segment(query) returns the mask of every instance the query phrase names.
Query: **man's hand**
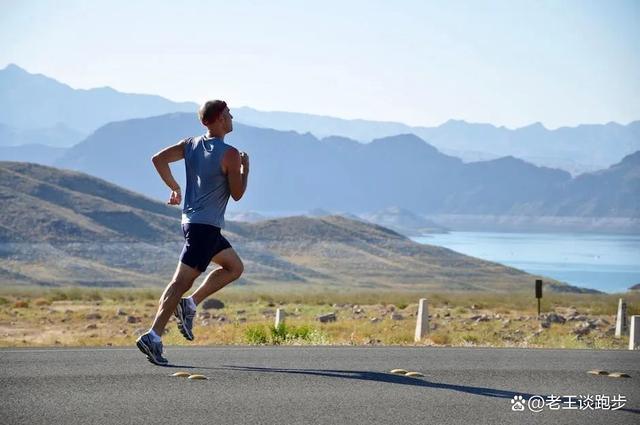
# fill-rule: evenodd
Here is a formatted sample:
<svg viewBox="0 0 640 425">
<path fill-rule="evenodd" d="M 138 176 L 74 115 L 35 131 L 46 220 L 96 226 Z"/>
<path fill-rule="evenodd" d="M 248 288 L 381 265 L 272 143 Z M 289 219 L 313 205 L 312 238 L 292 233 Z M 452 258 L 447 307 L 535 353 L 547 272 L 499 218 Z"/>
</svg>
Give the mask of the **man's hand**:
<svg viewBox="0 0 640 425">
<path fill-rule="evenodd" d="M 243 174 L 246 174 L 249 170 L 249 157 L 247 153 L 245 152 L 240 152 L 241 162 L 242 167 L 243 171 Z"/>
<path fill-rule="evenodd" d="M 177 189 L 172 191 L 168 203 L 170 205 L 180 205 L 182 199 L 181 196 L 181 191 L 179 187 Z"/>
</svg>

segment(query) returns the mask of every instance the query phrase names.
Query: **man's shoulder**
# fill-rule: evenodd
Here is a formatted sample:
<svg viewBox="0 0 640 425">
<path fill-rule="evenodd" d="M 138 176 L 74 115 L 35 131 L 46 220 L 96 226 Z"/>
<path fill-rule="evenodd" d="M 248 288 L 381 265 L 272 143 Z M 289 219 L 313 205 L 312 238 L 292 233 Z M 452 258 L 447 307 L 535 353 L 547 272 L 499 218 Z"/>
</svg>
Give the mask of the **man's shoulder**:
<svg viewBox="0 0 640 425">
<path fill-rule="evenodd" d="M 232 155 L 237 152 L 239 152 L 237 148 L 232 145 L 228 144 L 223 142 L 223 144 L 225 151 L 224 153 L 227 154 Z"/>
<path fill-rule="evenodd" d="M 184 144 L 188 144 L 196 142 L 202 138 L 202 136 L 191 136 L 181 139 L 179 143 Z"/>
<path fill-rule="evenodd" d="M 188 151 L 195 150 L 201 139 L 204 137 L 200 136 L 191 136 L 184 138 L 179 141 L 179 144 L 183 146 L 185 150 L 185 152 Z"/>
<path fill-rule="evenodd" d="M 223 164 L 230 165 L 235 163 L 240 160 L 240 155 L 238 149 L 231 145 L 225 144 L 224 143 L 225 149 L 225 150 L 222 155 L 222 160 Z"/>
</svg>

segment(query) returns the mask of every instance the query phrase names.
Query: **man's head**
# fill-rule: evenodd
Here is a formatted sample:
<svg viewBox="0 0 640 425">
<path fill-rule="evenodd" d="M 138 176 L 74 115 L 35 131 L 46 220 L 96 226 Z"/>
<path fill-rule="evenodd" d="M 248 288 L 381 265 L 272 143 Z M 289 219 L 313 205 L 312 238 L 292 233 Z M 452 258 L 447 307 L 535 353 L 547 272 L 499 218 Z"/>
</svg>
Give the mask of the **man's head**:
<svg viewBox="0 0 640 425">
<path fill-rule="evenodd" d="M 199 116 L 201 123 L 209 129 L 211 133 L 221 136 L 225 135 L 233 130 L 232 119 L 233 117 L 230 113 L 230 111 L 225 101 L 219 100 L 212 100 L 204 103 L 199 109 Z"/>
</svg>

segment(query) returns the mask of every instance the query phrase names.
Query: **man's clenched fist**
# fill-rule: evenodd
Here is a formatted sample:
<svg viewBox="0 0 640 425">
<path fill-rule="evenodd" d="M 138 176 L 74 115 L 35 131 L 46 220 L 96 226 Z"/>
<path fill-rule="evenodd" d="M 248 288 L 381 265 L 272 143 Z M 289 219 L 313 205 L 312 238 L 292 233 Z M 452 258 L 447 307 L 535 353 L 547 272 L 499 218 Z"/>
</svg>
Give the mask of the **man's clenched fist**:
<svg viewBox="0 0 640 425">
<path fill-rule="evenodd" d="M 244 172 L 249 169 L 249 157 L 247 153 L 245 152 L 240 152 L 241 162 Z"/>
<path fill-rule="evenodd" d="M 170 195 L 170 198 L 168 202 L 169 205 L 180 205 L 181 201 L 181 192 L 180 188 L 176 188 L 178 189 L 172 191 Z"/>
</svg>

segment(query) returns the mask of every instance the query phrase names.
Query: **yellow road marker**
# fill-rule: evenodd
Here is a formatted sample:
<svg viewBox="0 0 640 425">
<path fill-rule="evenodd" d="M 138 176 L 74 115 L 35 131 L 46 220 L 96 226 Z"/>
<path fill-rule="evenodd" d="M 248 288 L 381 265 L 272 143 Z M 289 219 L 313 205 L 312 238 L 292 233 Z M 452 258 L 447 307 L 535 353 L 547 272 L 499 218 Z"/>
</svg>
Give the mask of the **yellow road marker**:
<svg viewBox="0 0 640 425">
<path fill-rule="evenodd" d="M 613 373 L 609 373 L 608 375 L 609 377 L 622 378 L 630 378 L 630 375 L 626 373 L 619 372 L 615 372 Z"/>
<path fill-rule="evenodd" d="M 609 373 L 607 371 L 603 370 L 591 370 L 587 372 L 587 373 L 595 375 L 608 375 Z"/>
<path fill-rule="evenodd" d="M 395 374 L 400 374 L 405 375 L 407 372 L 407 370 L 403 369 L 394 369 L 389 372 Z"/>
<path fill-rule="evenodd" d="M 174 373 L 170 376 L 177 377 L 189 377 L 190 375 L 189 373 L 185 372 L 178 372 Z"/>
<path fill-rule="evenodd" d="M 423 377 L 425 376 L 421 373 L 419 372 L 415 372 L 411 371 L 413 372 L 408 372 L 404 375 L 406 376 L 413 377 Z"/>
<path fill-rule="evenodd" d="M 205 376 L 200 374 L 193 374 L 189 376 L 188 379 L 193 380 L 204 380 L 209 379 Z"/>
</svg>

